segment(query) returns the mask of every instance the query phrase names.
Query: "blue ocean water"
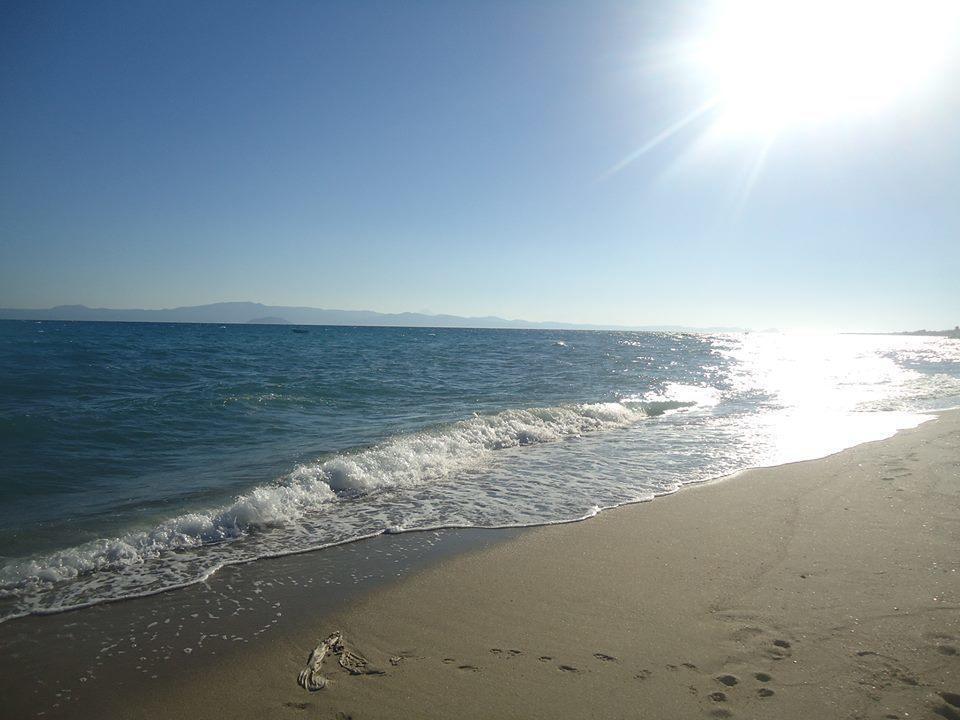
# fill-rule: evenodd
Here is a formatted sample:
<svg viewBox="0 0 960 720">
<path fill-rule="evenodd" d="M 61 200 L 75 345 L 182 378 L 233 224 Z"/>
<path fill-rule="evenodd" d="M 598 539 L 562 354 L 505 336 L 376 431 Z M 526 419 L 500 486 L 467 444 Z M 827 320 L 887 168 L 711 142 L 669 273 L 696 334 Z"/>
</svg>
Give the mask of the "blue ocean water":
<svg viewBox="0 0 960 720">
<path fill-rule="evenodd" d="M 438 527 L 530 525 L 583 519 L 605 508 L 643 500 L 746 468 L 816 457 L 920 423 L 925 411 L 960 405 L 960 342 L 937 337 L 655 333 L 0 321 L 0 619 L 148 593 L 199 581 L 229 563 L 312 549 L 380 533 Z"/>
</svg>

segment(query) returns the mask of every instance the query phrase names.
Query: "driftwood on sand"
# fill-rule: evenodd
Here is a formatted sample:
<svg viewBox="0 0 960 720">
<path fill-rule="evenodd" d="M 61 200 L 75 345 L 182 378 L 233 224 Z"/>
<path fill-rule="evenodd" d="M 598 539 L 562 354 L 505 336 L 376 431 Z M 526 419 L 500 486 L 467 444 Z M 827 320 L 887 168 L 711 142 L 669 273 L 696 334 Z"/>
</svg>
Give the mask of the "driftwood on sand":
<svg viewBox="0 0 960 720">
<path fill-rule="evenodd" d="M 337 657 L 339 666 L 352 675 L 383 675 L 383 671 L 370 665 L 366 658 L 357 651 L 346 644 L 340 631 L 335 631 L 312 650 L 305 666 L 298 676 L 298 684 L 307 690 L 312 692 L 325 688 L 329 680 L 321 672 L 324 660 L 329 654 Z"/>
</svg>

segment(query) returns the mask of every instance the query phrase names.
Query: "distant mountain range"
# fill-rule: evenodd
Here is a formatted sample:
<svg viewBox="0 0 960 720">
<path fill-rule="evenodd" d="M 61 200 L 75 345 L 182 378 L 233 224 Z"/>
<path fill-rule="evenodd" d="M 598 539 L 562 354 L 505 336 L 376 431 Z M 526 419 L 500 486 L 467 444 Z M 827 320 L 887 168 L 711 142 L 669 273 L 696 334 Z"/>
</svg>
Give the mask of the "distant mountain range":
<svg viewBox="0 0 960 720">
<path fill-rule="evenodd" d="M 700 332 L 742 332 L 742 328 L 728 327 L 636 326 L 593 325 L 558 322 L 534 322 L 522 320 L 510 320 L 494 316 L 468 317 L 441 314 L 405 313 L 382 313 L 364 310 L 346 310 L 299 307 L 272 306 L 250 302 L 225 302 L 158 310 L 93 308 L 82 305 L 64 305 L 46 309 L 22 309 L 0 308 L 0 319 L 31 320 L 131 322 L 282 324 L 307 325 L 485 328 L 681 331 Z"/>
</svg>

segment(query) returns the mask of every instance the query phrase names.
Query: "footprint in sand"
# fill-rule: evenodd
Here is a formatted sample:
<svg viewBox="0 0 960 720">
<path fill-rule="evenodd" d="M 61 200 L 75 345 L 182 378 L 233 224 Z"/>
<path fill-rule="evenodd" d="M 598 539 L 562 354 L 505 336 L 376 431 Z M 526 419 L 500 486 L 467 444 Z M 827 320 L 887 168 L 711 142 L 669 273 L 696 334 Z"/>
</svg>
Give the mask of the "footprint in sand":
<svg viewBox="0 0 960 720">
<path fill-rule="evenodd" d="M 601 661 L 606 662 L 619 662 L 618 658 L 614 656 L 609 655 L 602 653 L 598 652 L 593 654 L 594 658 Z"/>
<path fill-rule="evenodd" d="M 766 655 L 773 660 L 781 660 L 790 657 L 792 654 L 791 649 L 792 645 L 789 641 L 782 639 L 776 639 L 772 641 L 773 647 L 768 649 Z"/>
<path fill-rule="evenodd" d="M 284 705 L 286 707 L 299 710 L 306 710 L 311 707 L 312 703 L 302 702 L 285 702 Z"/>
<path fill-rule="evenodd" d="M 740 642 L 744 642 L 763 635 L 764 631 L 758 627 L 748 626 L 744 626 L 733 632 L 731 636 L 733 640 Z"/>
<path fill-rule="evenodd" d="M 739 681 L 737 677 L 732 675 L 726 674 L 725 675 L 716 676 L 716 680 L 726 686 L 731 687 L 737 685 Z"/>
<path fill-rule="evenodd" d="M 458 670 L 476 672 L 481 671 L 479 667 L 469 664 L 461 664 L 456 666 Z M 443 664 L 452 665 L 458 661 L 454 658 L 447 657 L 442 659 Z"/>
<path fill-rule="evenodd" d="M 960 694 L 949 692 L 942 692 L 938 694 L 944 700 L 945 704 L 935 709 L 934 712 L 947 720 L 960 720 Z"/>
<path fill-rule="evenodd" d="M 580 671 L 579 669 L 573 666 L 563 664 L 558 666 L 558 669 L 564 672 L 573 673 L 579 673 Z"/>
<path fill-rule="evenodd" d="M 928 633 L 925 637 L 932 642 L 933 648 L 937 653 L 947 656 L 956 656 L 960 653 L 955 642 L 958 639 L 952 635 L 941 633 Z"/>
</svg>

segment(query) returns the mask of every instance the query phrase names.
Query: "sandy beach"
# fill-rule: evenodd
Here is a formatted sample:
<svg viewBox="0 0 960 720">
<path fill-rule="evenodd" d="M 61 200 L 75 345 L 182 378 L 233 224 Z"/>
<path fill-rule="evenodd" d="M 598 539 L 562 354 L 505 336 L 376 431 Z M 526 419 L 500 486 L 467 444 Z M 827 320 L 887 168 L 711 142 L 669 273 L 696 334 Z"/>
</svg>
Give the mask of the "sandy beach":
<svg viewBox="0 0 960 720">
<path fill-rule="evenodd" d="M 0 10 L 0 690 L 0 720 L 923 720 L 960 720 L 960 81 L 960 0 L 764 0 L 544 2 L 8 2 Z"/>
<path fill-rule="evenodd" d="M 819 460 L 752 471 L 645 503 L 607 512 L 589 521 L 498 536 L 422 564 L 402 578 L 350 593 L 291 586 L 282 626 L 265 640 L 214 653 L 197 650 L 175 671 L 147 680 L 131 674 L 67 693 L 60 707 L 43 706 L 46 716 L 168 718 L 261 717 L 382 718 L 598 717 L 611 718 L 960 718 L 960 412 L 947 412 L 920 427 Z M 19 661 L 4 653 L 9 718 L 40 707 L 35 678 L 10 676 L 30 666 L 22 635 L 65 632 L 64 626 L 113 626 L 136 609 L 138 621 L 181 610 L 189 590 L 47 618 L 29 618 L 0 626 L 4 640 L 20 633 Z M 296 682 L 313 647 L 336 630 L 342 633 L 343 649 L 314 667 L 327 686 L 310 693 Z M 307 577 L 325 553 L 254 564 L 261 577 Z M 130 661 L 114 655 L 105 666 L 127 667 Z M 203 602 L 204 589 L 196 589 L 192 602 Z M 55 674 L 67 677 L 71 670 L 59 665 Z"/>
</svg>

